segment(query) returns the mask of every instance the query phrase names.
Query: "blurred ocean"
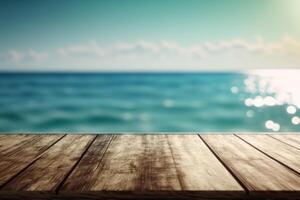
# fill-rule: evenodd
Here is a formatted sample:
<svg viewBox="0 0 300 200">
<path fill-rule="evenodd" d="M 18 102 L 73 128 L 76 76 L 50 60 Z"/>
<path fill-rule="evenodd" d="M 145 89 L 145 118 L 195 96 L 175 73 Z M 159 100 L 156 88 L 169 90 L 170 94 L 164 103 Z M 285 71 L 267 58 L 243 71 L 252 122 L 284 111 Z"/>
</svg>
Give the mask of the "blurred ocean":
<svg viewBox="0 0 300 200">
<path fill-rule="evenodd" d="M 261 131 L 300 131 L 300 74 L 300 70 L 267 70 L 236 73 L 0 73 L 0 132 L 7 132 L 139 132 L 164 131 L 168 132 L 177 131 Z"/>
</svg>

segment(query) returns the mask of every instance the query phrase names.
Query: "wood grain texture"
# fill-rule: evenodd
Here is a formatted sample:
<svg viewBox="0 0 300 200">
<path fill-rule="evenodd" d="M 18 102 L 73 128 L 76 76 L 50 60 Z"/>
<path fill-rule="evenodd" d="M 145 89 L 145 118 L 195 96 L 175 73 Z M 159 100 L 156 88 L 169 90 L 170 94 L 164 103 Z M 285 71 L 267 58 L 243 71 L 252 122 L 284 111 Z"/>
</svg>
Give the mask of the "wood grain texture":
<svg viewBox="0 0 300 200">
<path fill-rule="evenodd" d="M 300 199 L 300 175 L 294 170 L 299 167 L 300 160 L 297 147 L 299 135 L 283 135 L 262 136 L 258 134 L 252 136 L 219 135 L 215 133 L 211 135 L 165 135 L 161 133 L 157 135 L 68 135 L 60 139 L 61 135 L 54 136 L 50 135 L 0 135 L 0 178 L 5 180 L 0 189 L 0 200 L 33 199 L 65 200 L 126 199 L 181 199 L 214 200 L 219 199 L 242 200 L 253 199 L 291 200 Z"/>
<path fill-rule="evenodd" d="M 234 173 L 243 183 L 251 193 L 258 192 L 275 191 L 279 192 L 290 191 L 300 191 L 300 179 L 298 175 L 287 169 L 287 168 L 258 151 L 243 141 L 239 138 L 233 135 L 200 135 L 205 141 L 213 150 L 219 157 Z"/>
<path fill-rule="evenodd" d="M 289 135 L 283 134 L 280 134 L 276 135 L 271 135 L 269 136 L 277 139 L 298 149 L 300 149 L 300 134 L 287 134 Z"/>
<path fill-rule="evenodd" d="M 42 136 L 16 136 L 18 137 L 12 136 L 7 136 L 17 140 L 21 139 L 19 143 L 9 139 L 1 140 L 1 143 L 7 144 L 2 146 L 7 146 L 8 150 L 2 150 L 0 153 L 0 186 L 1 186 L 25 168 L 53 144 L 60 139 L 63 135 L 44 135 Z M 12 143 L 17 146 L 11 146 Z"/>
<path fill-rule="evenodd" d="M 240 186 L 205 145 L 197 135 L 115 135 L 108 147 L 109 137 L 97 138 L 76 168 L 59 191 L 59 194 L 71 198 L 79 195 L 83 198 L 92 199 L 96 199 L 107 196 L 113 197 L 150 198 L 188 198 L 203 199 L 217 197 L 234 199 L 245 195 L 245 191 Z M 107 150 L 103 150 L 108 146 Z"/>
<path fill-rule="evenodd" d="M 203 142 L 198 135 L 167 135 L 168 139 L 174 159 L 180 181 L 181 182 L 182 190 L 191 191 L 237 191 L 244 192 L 243 188 L 239 184 L 213 154 Z"/>
<path fill-rule="evenodd" d="M 60 190 L 73 191 L 85 191 L 90 189 L 93 185 L 96 180 L 97 182 L 97 178 L 101 172 L 102 169 L 100 168 L 101 162 L 106 151 L 111 141 L 114 136 L 112 135 L 98 135 L 96 139 L 90 147 L 86 153 L 77 166 L 70 175 L 66 181 L 60 189 Z"/>
<path fill-rule="evenodd" d="M 19 191 L 23 192 L 30 191 L 40 192 L 38 191 L 49 192 L 54 192 L 65 176 L 71 169 L 81 156 L 90 143 L 96 135 L 68 135 L 53 146 L 47 151 L 34 163 L 25 170 L 15 178 L 2 188 L 1 192 L 6 192 Z"/>
<path fill-rule="evenodd" d="M 134 191 L 138 192 L 146 190 L 179 190 L 181 189 L 179 181 L 177 177 L 176 170 L 170 149 L 165 135 L 116 135 L 112 140 L 101 162 L 92 163 L 92 168 L 95 168 L 90 172 L 94 175 L 88 177 L 89 184 L 76 187 L 77 190 L 94 191 Z M 71 183 L 73 179 L 68 179 L 67 183 L 63 187 L 60 192 L 72 191 L 74 187 Z M 93 153 L 91 152 L 87 152 L 86 157 Z M 79 166 L 76 170 L 80 170 Z M 93 151 L 94 147 L 90 150 Z M 95 160 L 99 160 L 97 157 Z"/>
<path fill-rule="evenodd" d="M 0 156 L 2 156 L 9 152 L 11 152 L 15 151 L 15 149 L 25 144 L 30 141 L 33 137 L 36 137 L 36 135 L 17 135 L 13 134 L 15 135 L 0 135 Z"/>
<path fill-rule="evenodd" d="M 296 171 L 300 174 L 300 150 L 297 149 L 279 141 L 273 138 L 268 135 L 237 135 L 247 142 L 260 150 L 274 159 L 280 162 Z"/>
</svg>

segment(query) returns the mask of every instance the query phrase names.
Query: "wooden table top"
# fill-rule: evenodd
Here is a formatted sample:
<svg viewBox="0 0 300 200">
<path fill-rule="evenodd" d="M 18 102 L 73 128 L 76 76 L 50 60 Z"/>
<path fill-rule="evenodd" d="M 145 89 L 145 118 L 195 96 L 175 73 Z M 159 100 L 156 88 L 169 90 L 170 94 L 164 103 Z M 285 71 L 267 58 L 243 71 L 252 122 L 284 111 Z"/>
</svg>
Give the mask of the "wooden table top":
<svg viewBox="0 0 300 200">
<path fill-rule="evenodd" d="M 253 133 L 225 134 L 220 133 L 198 134 L 171 134 L 154 134 L 0 134 L 0 199 L 158 199 L 300 199 L 300 133 L 270 135 Z"/>
</svg>

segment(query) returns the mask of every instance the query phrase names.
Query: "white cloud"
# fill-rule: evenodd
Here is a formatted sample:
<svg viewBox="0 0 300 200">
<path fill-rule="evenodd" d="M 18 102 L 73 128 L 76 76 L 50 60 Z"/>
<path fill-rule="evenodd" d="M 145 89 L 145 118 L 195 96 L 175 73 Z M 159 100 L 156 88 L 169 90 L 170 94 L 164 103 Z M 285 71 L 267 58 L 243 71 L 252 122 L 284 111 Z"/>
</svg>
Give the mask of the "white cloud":
<svg viewBox="0 0 300 200">
<path fill-rule="evenodd" d="M 176 54 L 184 56 L 197 56 L 202 57 L 206 54 L 201 46 L 196 46 L 184 47 L 175 42 L 161 41 L 163 42 L 149 42 L 142 40 L 133 43 L 129 43 L 125 42 L 114 44 L 108 47 L 101 46 L 94 42 L 90 43 L 72 46 L 57 49 L 58 55 L 65 56 L 75 54 L 88 54 L 97 56 L 101 57 L 105 56 L 118 55 L 139 54 L 137 55 L 146 54 L 153 54 L 157 55 L 172 54 Z"/>
<path fill-rule="evenodd" d="M 254 53 L 258 53 L 262 55 L 280 55 L 294 53 L 300 54 L 300 42 L 290 37 L 285 37 L 282 39 L 278 41 L 274 42 L 268 42 L 263 39 L 264 38 L 258 37 L 253 41 L 248 41 L 244 39 L 239 38 L 231 40 L 225 41 L 215 42 L 217 43 L 205 42 L 204 45 L 205 49 L 210 52 L 224 51 L 233 50 L 239 49 L 241 52 Z"/>
<path fill-rule="evenodd" d="M 197 56 L 201 58 L 209 56 L 213 56 L 217 53 L 225 53 L 229 51 L 239 50 L 239 52 L 252 53 L 259 53 L 263 55 L 273 55 L 286 54 L 293 53 L 300 54 L 300 42 L 290 37 L 285 37 L 281 40 L 274 42 L 266 42 L 262 37 L 257 37 L 254 41 L 250 41 L 240 38 L 229 40 L 225 40 L 217 42 L 212 42 L 208 41 L 198 44 L 187 46 L 183 46 L 175 42 L 164 41 L 160 42 L 149 42 L 142 40 L 132 43 L 120 43 L 107 47 L 101 46 L 95 42 L 81 45 L 71 46 L 64 48 L 59 48 L 57 52 L 61 55 L 68 55 L 73 54 L 88 53 L 93 54 L 99 56 L 105 56 L 112 55 L 120 53 L 128 54 L 129 53 L 135 53 L 142 54 L 144 53 L 159 54 L 163 55 L 164 54 L 172 53 L 183 56 Z"/>
<path fill-rule="evenodd" d="M 102 45 L 96 42 L 90 42 L 82 44 L 71 45 L 63 47 L 58 47 L 56 51 L 40 52 L 30 49 L 26 51 L 11 50 L 8 54 L 12 63 L 31 67 L 34 63 L 51 70 L 55 70 L 59 67 L 60 69 L 83 70 L 240 70 L 258 68 L 300 68 L 300 41 L 290 37 L 284 37 L 277 41 L 266 41 L 261 37 L 257 37 L 252 40 L 248 40 L 241 38 L 236 38 L 229 40 L 223 40 L 215 42 L 209 41 L 205 41 L 201 43 L 189 45 L 182 45 L 176 42 L 168 41 L 152 42 L 143 40 L 139 40 L 135 42 L 122 42 L 109 45 Z"/>
<path fill-rule="evenodd" d="M 44 52 L 39 52 L 32 49 L 30 49 L 26 51 L 10 50 L 7 54 L 7 56 L 3 59 L 7 60 L 8 63 L 19 64 L 28 63 L 32 63 L 34 62 L 39 63 L 47 60 L 48 58 L 48 53 Z"/>
<path fill-rule="evenodd" d="M 48 56 L 48 53 L 42 52 L 38 52 L 34 50 L 30 49 L 28 52 L 28 55 L 33 61 L 38 62 L 44 61 L 47 60 Z"/>
<path fill-rule="evenodd" d="M 15 50 L 10 50 L 8 53 L 9 60 L 13 61 L 12 62 L 16 63 L 20 62 L 23 58 L 23 55 L 19 52 Z"/>
<path fill-rule="evenodd" d="M 87 55 L 85 54 L 90 54 L 98 56 L 102 56 L 105 55 L 105 50 L 98 46 L 98 44 L 94 42 L 90 42 L 90 43 L 78 45 L 74 45 L 64 48 L 59 48 L 58 51 L 59 55 L 64 56 L 66 56 L 76 54 L 81 55 L 79 54 Z"/>
</svg>

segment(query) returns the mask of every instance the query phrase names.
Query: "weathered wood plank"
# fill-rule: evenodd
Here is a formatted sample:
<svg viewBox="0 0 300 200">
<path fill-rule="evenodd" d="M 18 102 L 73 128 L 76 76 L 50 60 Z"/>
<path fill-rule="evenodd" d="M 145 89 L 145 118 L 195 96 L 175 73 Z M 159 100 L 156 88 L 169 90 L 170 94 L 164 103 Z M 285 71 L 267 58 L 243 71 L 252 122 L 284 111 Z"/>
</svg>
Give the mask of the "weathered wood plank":
<svg viewBox="0 0 300 200">
<path fill-rule="evenodd" d="M 108 146 L 108 144 L 109 137 L 104 137 L 95 141 L 76 168 L 59 191 L 59 195 L 72 196 L 76 196 L 80 195 L 83 198 L 104 198 L 109 193 L 111 197 L 128 196 L 132 198 L 150 196 L 158 198 L 167 197 L 179 198 L 192 197 L 201 199 L 210 197 L 229 198 L 245 195 L 245 191 L 242 188 L 205 145 L 197 135 L 122 135 L 116 135 Z M 85 177 L 83 181 L 81 177 Z"/>
<path fill-rule="evenodd" d="M 244 192 L 243 188 L 239 184 L 213 154 L 203 142 L 198 135 L 167 135 L 168 139 L 175 162 L 175 163 L 181 184 L 182 190 L 191 191 L 230 191 L 235 192 L 237 191 Z"/>
<path fill-rule="evenodd" d="M 36 135 L 23 135 L 25 134 L 19 135 L 11 135 L 5 134 L 7 135 L 0 135 L 0 156 L 2 156 L 6 154 L 7 152 L 12 151 L 13 151 L 20 146 L 24 145 L 25 144 L 32 139 Z"/>
<path fill-rule="evenodd" d="M 300 150 L 297 149 L 279 141 L 273 138 L 268 135 L 238 135 L 238 137 L 240 137 L 244 140 L 260 150 L 274 159 L 280 162 L 296 171 L 300 174 Z"/>
<path fill-rule="evenodd" d="M 260 152 L 243 141 L 239 138 L 233 135 L 200 135 L 204 140 L 213 150 L 218 156 L 238 178 L 247 188 L 250 192 L 250 194 L 255 194 L 264 193 L 270 191 L 275 192 L 276 190 L 276 195 L 284 195 L 286 191 L 300 191 L 300 177 L 293 172 L 277 162 Z"/>
<path fill-rule="evenodd" d="M 75 175 L 70 177 L 62 188 L 59 193 L 65 193 L 74 194 L 74 188 L 78 191 L 84 191 L 91 194 L 97 192 L 105 194 L 105 191 L 116 192 L 129 192 L 140 193 L 147 190 L 152 190 L 159 191 L 164 190 L 166 191 L 181 190 L 180 183 L 178 179 L 176 169 L 170 149 L 165 135 L 116 135 L 111 142 L 101 162 L 92 162 L 92 166 L 90 167 L 92 175 L 88 177 L 87 176 L 89 184 L 76 186 L 70 182 L 78 180 Z M 87 152 L 86 156 L 89 156 L 93 154 L 98 155 L 92 152 L 96 148 L 90 148 L 91 152 Z M 93 160 L 99 160 L 99 158 L 93 158 Z M 76 170 L 81 170 L 79 166 Z"/>
<path fill-rule="evenodd" d="M 296 148 L 300 149 L 300 135 L 299 133 L 297 134 L 292 134 L 284 135 L 286 134 L 271 135 L 269 136 L 275 138 L 279 140 Z"/>
<path fill-rule="evenodd" d="M 104 155 L 114 135 L 99 135 L 90 147 L 84 156 L 65 182 L 60 190 L 77 191 L 82 191 L 89 190 L 92 186 L 96 180 L 99 175 L 101 171 L 100 165 Z"/>
<path fill-rule="evenodd" d="M 1 186 L 21 171 L 42 154 L 46 150 L 63 136 L 61 135 L 42 135 L 40 136 L 28 136 L 24 137 L 22 136 L 18 137 L 12 136 L 10 137 L 16 140 L 20 139 L 22 141 L 19 143 L 14 142 L 16 141 L 10 140 L 4 140 L 8 143 L 11 142 L 17 146 L 10 148 L 12 149 L 3 150 L 0 154 L 0 186 Z"/>
<path fill-rule="evenodd" d="M 10 193 L 14 191 L 17 192 L 25 192 L 32 191 L 37 192 L 41 191 L 46 192 L 54 192 L 62 181 L 78 160 L 86 149 L 96 136 L 94 135 L 68 135 L 54 145 L 40 157 L 40 158 L 1 189 L 1 193 Z"/>
<path fill-rule="evenodd" d="M 284 136 L 282 140 L 281 135 L 261 136 L 257 134 L 252 136 L 242 135 L 184 135 L 164 135 L 69 135 L 60 140 L 61 135 L 56 135 L 56 140 L 51 140 L 52 135 L 31 135 L 27 136 L 17 135 L 0 135 L 0 180 L 10 174 L 4 182 L 0 191 L 0 199 L 6 200 L 11 199 L 65 199 L 163 199 L 244 199 L 294 199 L 299 199 L 300 193 L 300 176 L 296 169 L 300 150 L 296 147 L 298 135 Z M 241 185 L 246 189 L 250 193 L 245 193 Z"/>
</svg>

